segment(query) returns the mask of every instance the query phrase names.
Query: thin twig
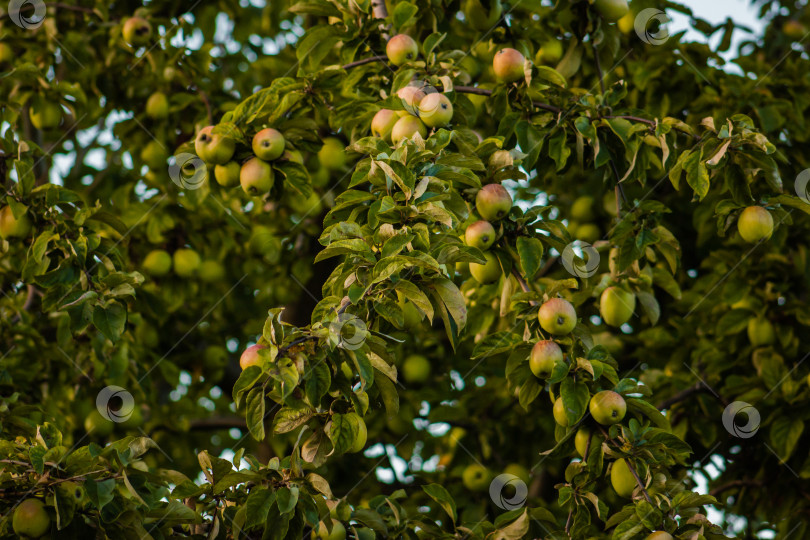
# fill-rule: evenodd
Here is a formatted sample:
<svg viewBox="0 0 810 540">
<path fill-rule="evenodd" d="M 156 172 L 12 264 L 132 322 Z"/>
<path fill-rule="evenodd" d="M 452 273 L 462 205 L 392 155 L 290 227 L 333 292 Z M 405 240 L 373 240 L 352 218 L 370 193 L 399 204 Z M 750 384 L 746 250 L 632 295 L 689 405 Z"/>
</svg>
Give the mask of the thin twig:
<svg viewBox="0 0 810 540">
<path fill-rule="evenodd" d="M 355 61 L 348 64 L 342 66 L 342 69 L 346 70 L 363 65 L 375 62 L 383 62 L 387 61 L 387 56 L 383 55 L 379 55 Z"/>
<path fill-rule="evenodd" d="M 717 396 L 719 400 L 725 404 L 725 400 L 713 389 L 708 384 L 703 381 L 699 381 L 694 385 L 683 390 L 658 404 L 657 408 L 661 410 L 670 408 L 674 404 L 685 400 L 694 394 L 698 393 L 707 392 Z"/>
<path fill-rule="evenodd" d="M 645 488 L 638 475 L 630 460 L 625 458 L 625 463 L 641 489 L 645 497 L 648 502 L 652 503 L 652 500 Z"/>
</svg>

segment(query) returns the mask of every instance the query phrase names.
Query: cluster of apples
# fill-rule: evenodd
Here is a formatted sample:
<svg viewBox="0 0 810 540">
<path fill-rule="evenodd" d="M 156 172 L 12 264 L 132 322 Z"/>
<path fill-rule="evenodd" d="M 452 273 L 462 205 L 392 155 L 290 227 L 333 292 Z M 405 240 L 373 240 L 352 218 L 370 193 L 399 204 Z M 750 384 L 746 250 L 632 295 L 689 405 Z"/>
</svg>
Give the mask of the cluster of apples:
<svg viewBox="0 0 810 540">
<path fill-rule="evenodd" d="M 502 274 L 501 266 L 496 256 L 487 250 L 494 244 L 497 235 L 492 223 L 505 217 L 511 209 L 513 201 L 507 190 L 501 184 L 493 183 L 483 186 L 476 196 L 476 210 L 482 219 L 468 226 L 465 232 L 465 242 L 470 246 L 475 247 L 483 251 L 486 262 L 484 264 L 470 263 L 469 267 L 470 273 L 479 283 L 485 284 L 493 283 L 499 279 Z"/>
<path fill-rule="evenodd" d="M 183 278 L 199 277 L 204 282 L 212 283 L 222 279 L 225 275 L 225 270 L 222 264 L 215 260 L 203 260 L 195 250 L 188 248 L 180 248 L 170 255 L 166 250 L 159 249 L 149 252 L 142 262 L 142 268 L 146 274 L 155 277 L 163 277 L 173 270 L 176 275 Z"/>
</svg>

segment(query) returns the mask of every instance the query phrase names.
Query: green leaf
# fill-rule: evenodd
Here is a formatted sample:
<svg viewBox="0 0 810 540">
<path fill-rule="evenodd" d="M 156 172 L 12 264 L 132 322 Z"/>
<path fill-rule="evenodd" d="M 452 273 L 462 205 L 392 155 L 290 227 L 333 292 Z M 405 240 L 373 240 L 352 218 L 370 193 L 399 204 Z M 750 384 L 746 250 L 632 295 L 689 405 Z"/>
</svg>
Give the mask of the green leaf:
<svg viewBox="0 0 810 540">
<path fill-rule="evenodd" d="M 277 490 L 276 495 L 276 499 L 279 511 L 283 514 L 291 512 L 295 507 L 298 501 L 299 495 L 299 488 L 295 486 L 289 487 L 282 487 Z"/>
<path fill-rule="evenodd" d="M 352 447 L 359 431 L 359 426 L 355 415 L 347 415 L 336 413 L 332 415 L 331 419 L 326 426 L 326 433 L 333 445 L 335 454 L 340 454 L 344 453 Z"/>
<path fill-rule="evenodd" d="M 410 24 L 415 15 L 418 13 L 419 9 L 416 5 L 406 1 L 399 1 L 396 5 L 391 16 L 395 29 L 399 31 Z"/>
<path fill-rule="evenodd" d="M 264 420 L 265 414 L 265 400 L 264 389 L 260 387 L 256 387 L 249 391 L 246 401 L 246 418 L 247 426 L 251 436 L 258 441 L 264 440 L 265 436 Z"/>
<path fill-rule="evenodd" d="M 439 484 L 433 483 L 434 484 L 423 485 L 422 488 L 425 492 L 429 496 L 439 504 L 451 518 L 454 524 L 457 520 L 457 511 L 455 502 L 447 490 Z"/>
<path fill-rule="evenodd" d="M 288 433 L 309 420 L 313 415 L 313 411 L 309 409 L 296 409 L 284 407 L 276 413 L 274 420 L 273 427 L 273 433 Z"/>
<path fill-rule="evenodd" d="M 93 311 L 93 323 L 111 342 L 117 342 L 124 330 L 127 318 L 126 308 L 117 302 L 112 301 L 105 306 L 100 305 L 96 305 Z"/>
<path fill-rule="evenodd" d="M 562 381 L 560 389 L 560 395 L 563 401 L 565 412 L 569 422 L 569 426 L 575 425 L 586 412 L 590 398 L 590 392 L 586 383 L 579 381 L 574 381 L 572 377 L 567 377 Z"/>
<path fill-rule="evenodd" d="M 781 462 L 785 462 L 791 457 L 802 434 L 804 429 L 804 423 L 801 418 L 786 416 L 779 416 L 774 421 L 770 430 L 770 437 L 771 443 L 774 447 Z"/>
<path fill-rule="evenodd" d="M 707 195 L 710 187 L 709 174 L 703 159 L 702 161 L 702 151 L 693 151 L 684 162 L 683 166 L 686 172 L 687 182 L 694 191 L 700 201 Z"/>
<path fill-rule="evenodd" d="M 533 280 L 535 275 L 541 266 L 541 261 L 543 253 L 543 245 L 539 239 L 532 237 L 526 237 L 522 236 L 517 238 L 516 246 L 524 276 L 527 281 Z"/>
</svg>

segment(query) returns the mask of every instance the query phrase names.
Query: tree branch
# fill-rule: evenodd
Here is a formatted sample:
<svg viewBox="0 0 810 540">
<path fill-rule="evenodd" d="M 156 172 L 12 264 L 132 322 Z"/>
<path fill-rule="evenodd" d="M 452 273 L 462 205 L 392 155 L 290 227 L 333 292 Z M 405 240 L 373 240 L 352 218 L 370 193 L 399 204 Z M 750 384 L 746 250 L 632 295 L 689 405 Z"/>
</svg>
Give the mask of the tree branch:
<svg viewBox="0 0 810 540">
<path fill-rule="evenodd" d="M 720 395 L 706 383 L 701 380 L 694 385 L 679 392 L 658 404 L 657 408 L 661 410 L 670 408 L 672 405 L 685 400 L 694 394 L 705 392 L 711 393 L 716 396 Z M 717 398 L 725 404 L 725 400 L 721 397 Z"/>
<path fill-rule="evenodd" d="M 230 416 L 226 417 L 213 417 L 197 419 L 190 422 L 190 430 L 211 430 L 237 428 L 246 429 L 247 425 L 245 419 L 237 416 Z"/>
<path fill-rule="evenodd" d="M 625 462 L 632 475 L 633 475 L 638 485 L 641 489 L 645 497 L 648 502 L 652 503 L 652 500 L 645 488 L 638 475 L 630 460 L 625 458 Z"/>
<path fill-rule="evenodd" d="M 342 69 L 346 70 L 363 65 L 375 62 L 387 62 L 387 56 L 383 55 L 379 55 L 355 61 L 348 64 L 342 66 Z"/>
</svg>

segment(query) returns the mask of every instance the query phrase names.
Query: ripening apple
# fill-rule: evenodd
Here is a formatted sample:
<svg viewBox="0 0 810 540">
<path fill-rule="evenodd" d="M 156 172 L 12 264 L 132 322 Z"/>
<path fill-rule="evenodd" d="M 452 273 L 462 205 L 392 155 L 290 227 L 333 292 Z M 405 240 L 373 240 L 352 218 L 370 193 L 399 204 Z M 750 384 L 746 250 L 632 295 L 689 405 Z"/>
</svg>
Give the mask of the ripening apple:
<svg viewBox="0 0 810 540">
<path fill-rule="evenodd" d="M 592 221 L 596 217 L 593 210 L 594 202 L 594 198 L 590 196 L 580 196 L 573 202 L 570 210 L 571 218 L 575 220 L 586 222 Z"/>
<path fill-rule="evenodd" d="M 763 317 L 756 317 L 750 319 L 747 326 L 747 333 L 749 340 L 754 347 L 766 346 L 775 343 L 775 334 L 773 325 L 769 320 Z"/>
<path fill-rule="evenodd" d="M 408 115 L 400 118 L 393 127 L 391 135 L 393 144 L 397 144 L 406 139 L 410 139 L 418 133 L 423 139 L 427 136 L 427 129 L 423 122 L 418 117 Z"/>
<path fill-rule="evenodd" d="M 246 348 L 241 355 L 239 363 L 242 370 L 244 370 L 253 365 L 261 365 L 261 358 L 258 352 L 265 347 L 261 346 L 263 345 L 255 344 Z"/>
<path fill-rule="evenodd" d="M 611 23 L 615 22 L 622 18 L 629 12 L 629 8 L 627 0 L 595 0 L 594 6 L 603 19 Z"/>
<path fill-rule="evenodd" d="M 181 277 L 192 277 L 197 271 L 201 263 L 201 259 L 199 255 L 195 250 L 187 248 L 183 248 L 176 250 L 173 254 L 173 266 L 175 274 Z"/>
<path fill-rule="evenodd" d="M 410 85 L 399 89 L 396 93 L 398 97 L 402 100 L 404 110 L 396 111 L 399 116 L 417 115 L 419 105 L 426 95 L 422 89 L 418 86 Z"/>
<path fill-rule="evenodd" d="M 432 128 L 443 127 L 449 124 L 453 115 L 453 106 L 449 99 L 442 93 L 435 92 L 426 95 L 420 102 L 418 107 L 419 111 L 419 116 L 425 125 Z"/>
<path fill-rule="evenodd" d="M 522 53 L 512 48 L 505 48 L 498 51 L 493 58 L 493 70 L 498 80 L 508 83 L 518 81 L 524 78 L 524 70 L 525 58 Z"/>
<path fill-rule="evenodd" d="M 553 298 L 542 304 L 538 311 L 538 320 L 543 330 L 553 335 L 566 335 L 573 331 L 577 323 L 577 315 L 574 306 L 566 300 L 561 298 Z"/>
<path fill-rule="evenodd" d="M 625 498 L 630 498 L 632 495 L 637 483 L 624 458 L 620 458 L 613 463 L 610 475 L 611 483 L 614 489 L 619 496 Z"/>
<path fill-rule="evenodd" d="M 140 156 L 142 161 L 151 169 L 158 170 L 167 166 L 167 161 L 169 157 L 167 150 L 161 143 L 155 140 L 152 140 L 144 146 Z"/>
<path fill-rule="evenodd" d="M 54 101 L 49 101 L 39 95 L 32 103 L 29 109 L 29 116 L 33 127 L 40 130 L 47 130 L 59 126 L 62 118 L 62 109 L 58 102 Z"/>
<path fill-rule="evenodd" d="M 592 396 L 589 405 L 589 410 L 592 416 L 599 424 L 606 425 L 610 425 L 618 423 L 625 417 L 626 411 L 626 403 L 623 397 L 619 394 L 613 391 L 606 390 L 599 392 Z"/>
<path fill-rule="evenodd" d="M 152 35 L 152 28 L 149 22 L 145 19 L 141 17 L 132 17 L 127 19 L 122 28 L 122 34 L 125 41 L 126 42 L 132 45 L 143 45 L 149 42 Z"/>
<path fill-rule="evenodd" d="M 318 537 L 322 540 L 346 540 L 346 533 L 345 526 L 338 520 L 330 518 L 332 523 L 332 527 L 331 534 L 327 529 L 326 525 L 323 521 L 319 523 Z"/>
<path fill-rule="evenodd" d="M 225 275 L 225 270 L 223 266 L 219 261 L 213 260 L 205 260 L 200 265 L 198 272 L 198 276 L 203 282 L 210 283 L 214 283 L 223 279 Z"/>
<path fill-rule="evenodd" d="M 425 356 L 418 354 L 412 354 L 407 357 L 404 362 L 402 368 L 402 375 L 404 380 L 409 383 L 424 383 L 430 377 L 431 371 L 431 365 L 429 361 Z"/>
<path fill-rule="evenodd" d="M 216 134 L 212 133 L 214 126 L 207 126 L 198 132 L 195 142 L 195 150 L 198 156 L 206 162 L 218 165 L 227 163 L 233 157 L 235 150 L 235 141 L 220 134 Z"/>
<path fill-rule="evenodd" d="M 464 486 L 469 490 L 475 492 L 487 491 L 491 482 L 491 473 L 485 466 L 475 463 L 474 463 L 467 466 L 462 473 L 462 481 Z"/>
<path fill-rule="evenodd" d="M 405 34 L 398 34 L 389 39 L 386 45 L 386 54 L 390 62 L 396 66 L 400 66 L 407 62 L 411 61 L 417 58 L 418 54 L 418 46 L 415 40 L 411 37 Z"/>
<path fill-rule="evenodd" d="M 530 483 L 530 477 L 531 473 L 527 468 L 520 464 L 516 463 L 510 463 L 505 467 L 503 472 L 517 477 L 526 484 Z"/>
<path fill-rule="evenodd" d="M 553 416 L 555 420 L 560 426 L 565 427 L 569 427 L 569 422 L 563 401 L 561 397 L 558 397 L 555 401 L 553 407 Z"/>
<path fill-rule="evenodd" d="M 143 271 L 149 275 L 158 277 L 166 275 L 171 270 L 172 262 L 172 258 L 170 254 L 164 250 L 159 249 L 149 252 L 144 260 L 142 265 Z"/>
<path fill-rule="evenodd" d="M 551 65 L 556 65 L 561 59 L 563 55 L 563 46 L 561 41 L 555 38 L 553 38 L 546 41 L 537 52 L 535 58 L 535 64 L 540 65 L 544 64 Z"/>
<path fill-rule="evenodd" d="M 367 441 L 367 427 L 362 417 L 361 417 L 356 413 L 349 413 L 345 416 L 351 416 L 357 421 L 358 429 L 358 435 L 354 442 L 347 452 L 351 453 L 356 453 L 363 450 Z"/>
<path fill-rule="evenodd" d="M 485 251 L 492 246 L 496 239 L 496 233 L 494 228 L 488 221 L 480 220 L 468 226 L 465 232 L 465 241 L 468 246 L 475 247 L 483 251 Z"/>
<path fill-rule="evenodd" d="M 486 260 L 485 264 L 469 263 L 469 269 L 472 276 L 479 284 L 489 284 L 498 281 L 502 274 L 502 270 L 497 257 L 489 251 L 484 254 Z"/>
<path fill-rule="evenodd" d="M 32 227 L 32 223 L 27 213 L 23 213 L 19 218 L 15 218 L 12 210 L 10 206 L 5 206 L 0 212 L 0 238 L 6 239 L 11 238 L 22 238 L 27 237 L 30 232 Z"/>
<path fill-rule="evenodd" d="M 169 112 L 169 104 L 167 96 L 163 93 L 158 91 L 153 93 L 148 99 L 146 105 L 146 114 L 153 119 L 163 119 L 167 117 Z"/>
<path fill-rule="evenodd" d="M 245 193 L 254 196 L 260 195 L 269 191 L 274 186 L 274 175 L 272 167 L 266 162 L 256 157 L 250 159 L 241 166 L 240 173 L 240 184 Z"/>
<path fill-rule="evenodd" d="M 636 298 L 633 293 L 616 286 L 612 286 L 605 289 L 600 298 L 600 314 L 605 323 L 611 326 L 619 327 L 629 321 L 635 311 L 636 303 Z"/>
<path fill-rule="evenodd" d="M 50 517 L 45 508 L 45 506 L 41 500 L 34 498 L 28 498 L 19 504 L 14 511 L 12 522 L 12 526 L 15 533 L 21 537 L 30 538 L 38 538 L 43 536 L 50 528 Z"/>
<path fill-rule="evenodd" d="M 265 161 L 272 161 L 280 157 L 284 153 L 285 145 L 285 138 L 280 132 L 272 128 L 265 128 L 256 133 L 252 140 L 252 150 L 257 157 Z"/>
<path fill-rule="evenodd" d="M 218 184 L 226 188 L 235 186 L 240 183 L 241 165 L 236 161 L 230 161 L 222 165 L 216 165 L 214 169 L 214 175 Z"/>
<path fill-rule="evenodd" d="M 381 109 L 374 116 L 371 123 L 371 131 L 373 135 L 382 139 L 389 143 L 392 142 L 391 138 L 391 134 L 393 127 L 399 119 L 399 116 L 396 111 L 385 109 Z"/>
<path fill-rule="evenodd" d="M 674 537 L 666 531 L 654 531 L 644 539 L 647 540 L 674 540 Z"/>
<path fill-rule="evenodd" d="M 496 221 L 505 217 L 511 209 L 512 205 L 512 198 L 506 189 L 500 184 L 494 183 L 483 186 L 476 196 L 476 209 L 483 219 L 489 221 Z"/>
<path fill-rule="evenodd" d="M 346 166 L 347 160 L 345 145 L 341 140 L 335 137 L 328 137 L 322 142 L 324 143 L 318 153 L 318 158 L 322 166 L 334 171 L 341 170 Z"/>
<path fill-rule="evenodd" d="M 556 342 L 549 340 L 541 340 L 534 345 L 531 351 L 529 365 L 530 369 L 535 376 L 542 379 L 549 378 L 553 372 L 555 366 L 562 363 L 564 360 L 562 350 Z"/>
<path fill-rule="evenodd" d="M 738 219 L 737 227 L 740 235 L 746 242 L 753 243 L 769 239 L 773 232 L 774 224 L 772 216 L 766 209 L 759 206 L 749 206 L 743 210 Z"/>
</svg>

